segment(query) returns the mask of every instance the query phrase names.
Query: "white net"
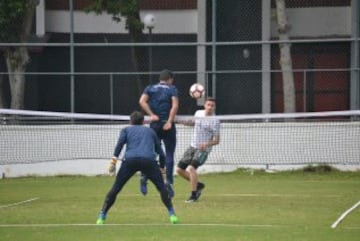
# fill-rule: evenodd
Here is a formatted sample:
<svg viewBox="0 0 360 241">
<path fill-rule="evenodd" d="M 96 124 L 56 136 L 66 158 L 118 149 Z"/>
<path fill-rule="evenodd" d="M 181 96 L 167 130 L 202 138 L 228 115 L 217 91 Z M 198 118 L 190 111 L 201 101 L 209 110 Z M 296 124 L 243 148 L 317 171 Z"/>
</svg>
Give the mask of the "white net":
<svg viewBox="0 0 360 241">
<path fill-rule="evenodd" d="M 214 147 L 206 163 L 210 165 L 291 165 L 314 164 L 345 164 L 360 165 L 360 111 L 338 111 L 335 112 L 299 113 L 289 114 L 268 114 L 217 116 L 221 121 L 221 140 L 219 145 Z M 120 130 L 128 125 L 129 116 L 81 114 L 11 110 L 0 109 L 1 120 L 0 125 L 0 165 L 83 159 L 110 159 Z M 192 136 L 193 128 L 179 124 L 185 119 L 191 119 L 191 116 L 177 116 L 177 145 L 175 157 L 176 162 L 181 159 L 183 153 L 190 143 Z"/>
</svg>

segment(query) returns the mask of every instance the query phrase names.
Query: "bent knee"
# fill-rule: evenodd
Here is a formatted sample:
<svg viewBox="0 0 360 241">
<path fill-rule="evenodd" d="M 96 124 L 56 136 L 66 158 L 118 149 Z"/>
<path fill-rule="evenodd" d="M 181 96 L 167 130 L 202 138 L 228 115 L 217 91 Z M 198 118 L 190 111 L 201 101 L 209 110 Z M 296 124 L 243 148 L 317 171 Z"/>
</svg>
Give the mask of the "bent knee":
<svg viewBox="0 0 360 241">
<path fill-rule="evenodd" d="M 186 170 L 190 172 L 192 172 L 196 171 L 196 168 L 194 166 L 190 165 L 189 165 Z"/>
</svg>

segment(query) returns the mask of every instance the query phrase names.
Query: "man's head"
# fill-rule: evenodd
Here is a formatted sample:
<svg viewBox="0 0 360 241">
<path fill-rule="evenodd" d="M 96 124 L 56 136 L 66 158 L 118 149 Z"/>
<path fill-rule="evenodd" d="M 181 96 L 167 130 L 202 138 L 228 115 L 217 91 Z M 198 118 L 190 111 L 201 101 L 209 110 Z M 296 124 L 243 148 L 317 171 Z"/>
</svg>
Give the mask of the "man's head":
<svg viewBox="0 0 360 241">
<path fill-rule="evenodd" d="M 204 104 L 205 114 L 208 115 L 213 115 L 215 114 L 216 104 L 216 99 L 212 97 L 207 97 Z"/>
<path fill-rule="evenodd" d="M 165 81 L 170 84 L 172 84 L 174 78 L 174 74 L 172 73 L 173 72 L 167 69 L 165 69 L 161 71 L 159 77 L 160 81 Z"/>
<path fill-rule="evenodd" d="M 144 121 L 144 116 L 142 112 L 138 111 L 135 111 L 131 113 L 130 118 L 130 124 L 135 125 L 142 125 Z"/>
</svg>

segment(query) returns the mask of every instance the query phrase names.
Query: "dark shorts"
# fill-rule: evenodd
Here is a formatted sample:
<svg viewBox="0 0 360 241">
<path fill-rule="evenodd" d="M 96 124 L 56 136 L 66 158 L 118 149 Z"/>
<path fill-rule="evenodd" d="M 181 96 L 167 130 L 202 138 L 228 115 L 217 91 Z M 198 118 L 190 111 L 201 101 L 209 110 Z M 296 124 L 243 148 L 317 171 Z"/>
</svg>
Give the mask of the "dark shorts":
<svg viewBox="0 0 360 241">
<path fill-rule="evenodd" d="M 190 165 L 191 165 L 195 168 L 197 168 L 205 163 L 206 160 L 208 156 L 208 152 L 204 151 L 201 151 L 198 149 L 190 146 L 185 152 L 182 158 L 179 162 L 177 166 L 182 169 L 184 170 Z"/>
</svg>

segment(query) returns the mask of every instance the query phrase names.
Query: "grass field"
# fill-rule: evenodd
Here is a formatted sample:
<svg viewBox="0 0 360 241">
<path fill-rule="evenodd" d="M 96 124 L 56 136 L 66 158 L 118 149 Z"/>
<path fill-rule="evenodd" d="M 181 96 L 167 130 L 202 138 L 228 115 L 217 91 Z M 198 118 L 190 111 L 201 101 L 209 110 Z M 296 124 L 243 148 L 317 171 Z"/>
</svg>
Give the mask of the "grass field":
<svg viewBox="0 0 360 241">
<path fill-rule="evenodd" d="M 53 241 L 132 240 L 174 240 L 178 241 L 191 240 L 217 241 L 221 240 L 258 241 L 262 240 L 283 241 L 326 241 L 336 240 L 347 241 L 360 241 L 360 207 L 352 211 L 334 230 L 330 227 L 344 212 L 360 200 L 360 172 L 306 172 L 300 171 L 292 172 L 268 173 L 257 171 L 253 174 L 245 169 L 230 173 L 201 175 L 201 179 L 207 185 L 199 202 L 189 204 L 183 202 L 189 196 L 188 184 L 180 178 L 176 178 L 174 204 L 181 223 L 177 225 L 169 224 L 166 209 L 162 206 L 158 194 L 150 183 L 149 194 L 145 197 L 139 193 L 139 178 L 134 176 L 120 194 L 115 204 L 109 212 L 106 225 L 95 225 L 96 218 L 106 193 L 112 184 L 113 177 L 83 177 L 75 176 L 53 177 L 34 177 L 7 179 L 0 180 L 0 240 L 15 241 L 19 240 L 34 241 L 49 240 Z"/>
</svg>

